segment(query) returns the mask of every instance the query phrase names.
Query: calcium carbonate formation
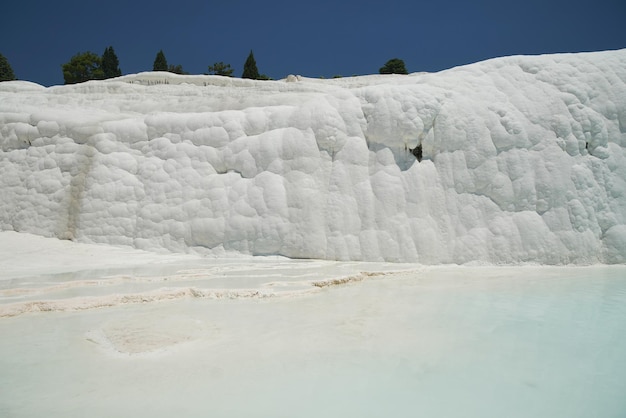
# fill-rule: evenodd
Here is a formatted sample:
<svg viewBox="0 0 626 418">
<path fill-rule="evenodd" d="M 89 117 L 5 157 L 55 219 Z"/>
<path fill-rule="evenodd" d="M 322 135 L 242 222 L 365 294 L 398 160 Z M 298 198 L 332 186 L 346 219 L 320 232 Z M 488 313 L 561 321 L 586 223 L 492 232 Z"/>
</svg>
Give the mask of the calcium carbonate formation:
<svg viewBox="0 0 626 418">
<path fill-rule="evenodd" d="M 626 263 L 626 50 L 605 52 L 500 58 L 432 74 L 368 76 L 318 81 L 293 75 L 282 81 L 253 81 L 214 76 L 183 76 L 166 73 L 140 73 L 111 80 L 48 88 L 22 81 L 0 83 L 0 228 L 79 241 L 126 245 L 149 250 L 194 251 L 219 254 L 229 252 L 307 258 L 435 263 Z"/>
</svg>

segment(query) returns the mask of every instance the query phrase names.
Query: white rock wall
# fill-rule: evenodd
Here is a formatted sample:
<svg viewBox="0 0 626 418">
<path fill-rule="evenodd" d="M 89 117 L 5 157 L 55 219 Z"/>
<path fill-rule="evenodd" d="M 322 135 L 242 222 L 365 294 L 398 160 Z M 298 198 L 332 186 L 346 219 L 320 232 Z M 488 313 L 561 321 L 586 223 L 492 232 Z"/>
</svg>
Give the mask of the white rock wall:
<svg viewBox="0 0 626 418">
<path fill-rule="evenodd" d="M 364 260 L 413 261 L 425 263 L 626 263 L 626 50 L 596 53 L 501 58 L 438 73 L 320 80 L 291 77 L 284 81 L 260 82 L 211 76 L 181 76 L 165 73 L 144 73 L 111 80 L 47 88 L 24 82 L 0 82 L 0 228 L 89 242 L 132 245 L 138 248 L 284 255 L 291 257 Z M 421 143 L 424 158 L 419 164 L 410 151 Z"/>
</svg>

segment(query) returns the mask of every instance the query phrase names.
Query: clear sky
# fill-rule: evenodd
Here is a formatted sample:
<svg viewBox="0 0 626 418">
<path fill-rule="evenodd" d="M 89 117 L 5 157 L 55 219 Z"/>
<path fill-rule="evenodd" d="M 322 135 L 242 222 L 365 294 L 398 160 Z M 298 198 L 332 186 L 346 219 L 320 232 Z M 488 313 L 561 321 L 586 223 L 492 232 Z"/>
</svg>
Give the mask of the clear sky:
<svg viewBox="0 0 626 418">
<path fill-rule="evenodd" d="M 12 1 L 2 6 L 2 22 L 0 26 L 0 53 L 7 58 L 18 78 L 46 85 L 63 84 L 61 65 L 78 52 L 92 51 L 101 56 L 107 46 L 113 46 L 124 74 L 151 70 L 157 52 L 162 48 L 169 64 L 181 64 L 184 70 L 192 74 L 206 73 L 209 65 L 219 61 L 231 64 L 239 78 L 248 53 L 253 50 L 260 73 L 278 79 L 292 73 L 312 77 L 345 76 L 376 73 L 388 59 L 396 57 L 403 59 L 409 72 L 434 71 L 505 55 L 592 51 L 626 48 L 626 0 L 526 0 L 513 2 L 505 0 L 376 0 L 319 0 L 312 2 L 273 0 L 254 1 L 230 0 L 214 1 L 112 0 L 95 2 L 66 0 L 36 1 Z"/>
</svg>

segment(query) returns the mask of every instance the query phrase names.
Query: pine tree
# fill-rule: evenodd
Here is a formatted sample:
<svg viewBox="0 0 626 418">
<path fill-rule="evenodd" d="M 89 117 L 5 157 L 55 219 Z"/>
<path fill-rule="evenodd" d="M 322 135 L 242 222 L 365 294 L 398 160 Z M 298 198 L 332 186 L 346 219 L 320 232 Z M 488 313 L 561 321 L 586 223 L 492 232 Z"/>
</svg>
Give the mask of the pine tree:
<svg viewBox="0 0 626 418">
<path fill-rule="evenodd" d="M 7 59 L 1 54 L 0 55 L 0 81 L 11 81 L 16 79 L 14 72 Z"/>
<path fill-rule="evenodd" d="M 161 50 L 157 53 L 153 66 L 153 71 L 168 71 L 168 66 L 166 58 L 162 50 Z"/>
<path fill-rule="evenodd" d="M 251 50 L 249 55 L 245 62 L 243 71 L 242 78 L 253 79 L 259 79 L 260 75 L 256 63 L 252 50 Z"/>
<path fill-rule="evenodd" d="M 101 66 L 101 57 L 92 52 L 87 52 L 74 55 L 70 61 L 62 65 L 62 67 L 65 84 L 73 84 L 95 79 L 102 79 L 104 76 Z"/>
<path fill-rule="evenodd" d="M 116 55 L 112 46 L 109 46 L 104 52 L 101 60 L 102 62 L 101 67 L 104 74 L 105 79 L 121 76 L 121 71 L 119 67 L 119 61 Z"/>
</svg>

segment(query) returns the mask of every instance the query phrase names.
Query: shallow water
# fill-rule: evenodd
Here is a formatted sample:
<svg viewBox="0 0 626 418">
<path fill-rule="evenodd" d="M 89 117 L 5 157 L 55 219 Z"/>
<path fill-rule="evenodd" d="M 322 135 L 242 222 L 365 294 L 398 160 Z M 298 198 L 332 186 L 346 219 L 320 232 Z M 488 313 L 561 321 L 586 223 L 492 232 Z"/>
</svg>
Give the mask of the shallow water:
<svg viewBox="0 0 626 418">
<path fill-rule="evenodd" d="M 548 267 L 435 267 L 366 279 L 357 283 L 323 288 L 317 292 L 264 299 L 203 299 L 191 298 L 72 312 L 41 312 L 0 319 L 0 417 L 98 417 L 125 416 L 142 417 L 320 417 L 616 417 L 626 415 L 626 266 L 568 268 Z"/>
</svg>

